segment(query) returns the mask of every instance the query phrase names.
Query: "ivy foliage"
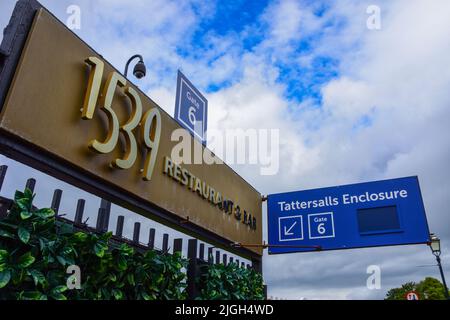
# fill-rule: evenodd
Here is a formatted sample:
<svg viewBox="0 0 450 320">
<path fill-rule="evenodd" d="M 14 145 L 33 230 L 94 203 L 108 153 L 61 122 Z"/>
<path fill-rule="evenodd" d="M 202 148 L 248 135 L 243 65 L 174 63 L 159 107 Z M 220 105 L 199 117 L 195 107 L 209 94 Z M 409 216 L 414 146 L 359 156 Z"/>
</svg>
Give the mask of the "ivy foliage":
<svg viewBox="0 0 450 320">
<path fill-rule="evenodd" d="M 117 300 L 129 299 L 138 300 L 167 299 L 186 299 L 185 273 L 181 270 L 187 266 L 187 261 L 178 253 L 171 255 L 162 255 L 155 251 L 138 252 L 126 244 L 115 247 L 111 241 L 111 232 L 100 235 L 82 232 L 74 232 L 72 225 L 56 220 L 54 211 L 50 209 L 35 209 L 32 204 L 34 196 L 27 188 L 24 192 L 16 192 L 13 206 L 6 218 L 0 220 L 0 300 L 24 300 L 44 300 L 51 299 L 62 300 L 71 299 L 108 300 L 112 299 Z M 68 290 L 67 284 L 76 279 L 65 271 L 72 265 L 79 266 L 81 273 L 81 289 Z"/>
<path fill-rule="evenodd" d="M 220 264 L 210 265 L 206 265 L 201 266 L 202 270 L 198 283 L 200 287 L 200 294 L 199 299 L 204 300 L 264 300 L 264 295 L 263 280 L 262 275 L 254 270 L 240 267 L 235 263 L 231 263 L 227 265 Z"/>
</svg>

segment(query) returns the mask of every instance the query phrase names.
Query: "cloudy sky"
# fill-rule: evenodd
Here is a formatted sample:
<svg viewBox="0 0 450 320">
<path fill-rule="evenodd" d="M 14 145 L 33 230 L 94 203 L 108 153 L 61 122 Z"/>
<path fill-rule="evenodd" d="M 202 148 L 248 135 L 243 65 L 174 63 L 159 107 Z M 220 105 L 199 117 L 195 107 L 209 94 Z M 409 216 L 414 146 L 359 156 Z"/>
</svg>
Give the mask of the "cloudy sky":
<svg viewBox="0 0 450 320">
<path fill-rule="evenodd" d="M 443 243 L 443 261 L 446 274 L 450 280 L 450 199 L 450 133 L 450 1 L 446 0 L 372 0 L 304 1 L 300 0 L 266 1 L 135 0 L 131 1 L 107 0 L 42 0 L 43 4 L 63 22 L 68 20 L 67 8 L 74 3 L 81 8 L 81 29 L 74 31 L 120 70 L 133 53 L 142 53 L 148 68 L 148 76 L 135 83 L 171 115 L 174 111 L 177 69 L 181 69 L 209 100 L 208 128 L 223 130 L 227 128 L 280 129 L 280 170 L 276 176 L 261 176 L 256 166 L 232 166 L 235 170 L 264 194 L 415 175 L 419 176 L 431 231 L 439 235 Z M 390 288 L 408 281 L 418 281 L 427 276 L 440 277 L 428 247 L 421 245 L 285 255 L 264 257 L 264 273 L 270 296 L 293 299 L 381 299 Z M 381 269 L 381 290 L 369 290 L 366 286 L 368 265 L 378 265 Z M 368 9 L 372 4 L 381 8 L 381 29 L 367 28 Z M 7 25 L 15 0 L 1 0 L 0 5 L 0 27 Z M 18 168 L 12 161 L 2 157 L 1 161 Z M 6 192 L 16 187 L 11 179 Z"/>
</svg>

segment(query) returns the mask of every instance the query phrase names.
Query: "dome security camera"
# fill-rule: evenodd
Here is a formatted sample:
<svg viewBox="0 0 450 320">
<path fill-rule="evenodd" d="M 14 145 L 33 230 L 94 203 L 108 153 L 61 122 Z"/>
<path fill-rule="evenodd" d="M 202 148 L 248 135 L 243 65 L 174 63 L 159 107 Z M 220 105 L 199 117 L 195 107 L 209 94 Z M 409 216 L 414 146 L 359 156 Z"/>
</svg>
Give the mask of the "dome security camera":
<svg viewBox="0 0 450 320">
<path fill-rule="evenodd" d="M 145 77 L 146 73 L 146 67 L 143 61 L 139 61 L 135 66 L 133 72 L 134 76 L 138 79 Z"/>
</svg>

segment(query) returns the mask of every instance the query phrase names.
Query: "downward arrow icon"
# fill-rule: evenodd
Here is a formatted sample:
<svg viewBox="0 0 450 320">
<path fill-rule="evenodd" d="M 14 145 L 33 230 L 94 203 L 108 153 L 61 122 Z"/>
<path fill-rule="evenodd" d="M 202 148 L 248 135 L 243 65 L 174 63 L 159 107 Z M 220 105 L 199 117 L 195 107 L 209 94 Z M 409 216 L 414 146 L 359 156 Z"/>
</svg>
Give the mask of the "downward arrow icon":
<svg viewBox="0 0 450 320">
<path fill-rule="evenodd" d="M 284 226 L 284 234 L 287 236 L 291 236 L 295 234 L 292 232 L 291 232 L 294 227 L 297 223 L 297 221 L 295 221 L 288 230 L 286 226 Z"/>
</svg>

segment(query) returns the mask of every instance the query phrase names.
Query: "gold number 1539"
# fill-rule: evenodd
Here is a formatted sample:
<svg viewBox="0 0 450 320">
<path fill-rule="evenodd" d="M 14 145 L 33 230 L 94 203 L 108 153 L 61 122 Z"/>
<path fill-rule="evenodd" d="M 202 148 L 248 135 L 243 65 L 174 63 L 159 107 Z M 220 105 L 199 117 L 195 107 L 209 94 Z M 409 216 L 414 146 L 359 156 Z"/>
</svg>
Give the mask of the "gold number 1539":
<svg viewBox="0 0 450 320">
<path fill-rule="evenodd" d="M 128 86 L 125 77 L 114 71 L 108 75 L 99 104 L 102 111 L 108 116 L 109 124 L 109 130 L 106 139 L 102 142 L 95 139 L 89 142 L 89 148 L 94 151 L 104 154 L 112 152 L 118 143 L 119 133 L 122 132 L 126 140 L 126 150 L 123 157 L 113 160 L 111 166 L 121 169 L 128 169 L 133 166 L 137 158 L 137 142 L 133 130 L 139 125 L 141 126 L 142 140 L 145 146 L 148 150 L 144 165 L 143 174 L 142 176 L 144 180 L 150 180 L 153 172 L 160 140 L 161 132 L 161 116 L 159 110 L 155 108 L 149 110 L 142 116 L 142 103 L 138 93 L 132 87 Z M 82 119 L 89 120 L 93 118 L 99 95 L 104 68 L 104 62 L 96 57 L 89 57 L 85 62 L 92 67 L 82 111 Z M 118 118 L 112 107 L 113 98 L 115 93 L 116 87 L 124 88 L 125 95 L 131 100 L 133 113 L 125 124 L 120 125 Z"/>
</svg>

